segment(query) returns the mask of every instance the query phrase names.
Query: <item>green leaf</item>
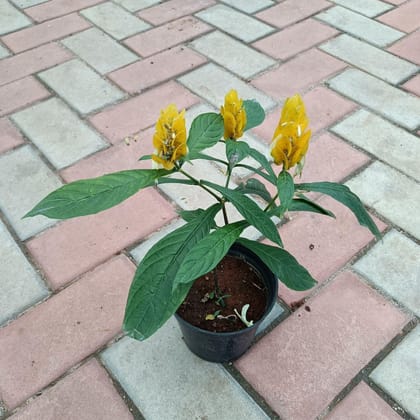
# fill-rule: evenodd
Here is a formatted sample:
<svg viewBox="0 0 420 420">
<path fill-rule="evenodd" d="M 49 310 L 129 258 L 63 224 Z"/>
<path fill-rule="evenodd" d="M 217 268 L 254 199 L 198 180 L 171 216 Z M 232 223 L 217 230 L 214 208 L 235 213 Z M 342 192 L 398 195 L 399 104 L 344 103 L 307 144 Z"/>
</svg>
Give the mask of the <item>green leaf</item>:
<svg viewBox="0 0 420 420">
<path fill-rule="evenodd" d="M 152 159 L 152 155 L 145 155 L 141 157 L 137 160 L 139 161 L 150 160 Z"/>
<path fill-rule="evenodd" d="M 245 184 L 243 183 L 239 184 L 239 186 L 235 189 L 243 194 L 250 194 L 259 196 L 267 202 L 270 202 L 272 197 L 262 182 L 254 178 L 251 178 L 247 180 Z"/>
<path fill-rule="evenodd" d="M 226 140 L 226 155 L 229 161 L 230 167 L 234 167 L 238 163 L 244 159 L 249 156 L 250 149 L 249 145 L 245 142 L 232 140 Z"/>
<path fill-rule="evenodd" d="M 292 290 L 301 291 L 307 290 L 315 286 L 317 282 L 303 266 L 299 264 L 297 260 L 289 253 L 283 249 L 263 244 L 243 238 L 239 238 L 237 241 L 246 247 L 256 254 L 285 285 Z"/>
<path fill-rule="evenodd" d="M 171 173 L 171 171 L 161 170 L 153 170 L 146 169 L 142 170 L 128 170 L 105 175 L 97 178 L 88 179 L 76 181 L 63 186 L 49 194 L 41 201 L 29 212 L 23 217 L 31 217 L 37 215 L 43 215 L 51 218 L 60 219 L 65 219 L 97 213 L 117 205 L 143 188 L 154 185 L 157 178 Z"/>
<path fill-rule="evenodd" d="M 269 180 L 273 185 L 277 185 L 277 177 L 270 163 L 266 157 L 260 152 L 256 149 L 250 148 L 249 153 L 251 157 L 255 160 L 264 168 L 268 175 L 268 178 L 265 179 Z"/>
<path fill-rule="evenodd" d="M 314 183 L 305 183 L 296 185 L 296 190 L 319 192 L 330 196 L 350 209 L 356 217 L 360 225 L 367 227 L 379 240 L 381 238 L 381 234 L 375 223 L 366 210 L 358 196 L 351 191 L 347 186 L 341 184 L 329 182 L 318 182 Z"/>
<path fill-rule="evenodd" d="M 192 180 L 189 179 L 177 178 L 176 177 L 172 178 L 164 177 L 162 177 L 157 180 L 157 184 L 178 184 L 193 185 L 197 185 L 197 183 Z"/>
<path fill-rule="evenodd" d="M 173 287 L 175 288 L 180 284 L 188 283 L 211 271 L 222 259 L 227 253 L 233 244 L 248 225 L 246 221 L 239 221 L 225 226 L 204 237 L 189 253 L 184 260 L 176 276 Z"/>
<path fill-rule="evenodd" d="M 215 162 L 218 162 L 224 165 L 229 166 L 229 163 L 221 159 L 202 153 L 196 153 L 195 155 L 195 159 L 200 159 L 207 160 Z"/>
<path fill-rule="evenodd" d="M 188 154 L 186 160 L 196 159 L 199 152 L 216 144 L 222 136 L 224 131 L 224 124 L 222 116 L 216 113 L 206 113 L 200 115 L 195 118 L 191 126 L 187 142 L 188 150 Z"/>
<path fill-rule="evenodd" d="M 315 202 L 312 201 L 301 194 L 298 198 L 294 198 L 291 202 L 289 206 L 288 211 L 305 211 L 317 213 L 329 216 L 335 218 L 335 215 L 329 210 L 324 208 Z"/>
<path fill-rule="evenodd" d="M 270 240 L 279 245 L 282 246 L 281 238 L 275 224 L 273 222 L 267 214 L 252 200 L 238 191 L 232 190 L 207 181 L 202 181 L 202 184 L 209 186 L 219 192 L 233 204 L 241 215 L 252 225 Z"/>
<path fill-rule="evenodd" d="M 191 222 L 195 219 L 204 217 L 206 210 L 199 208 L 198 209 L 192 210 L 182 210 L 177 213 L 181 216 L 181 218 L 187 222 Z M 216 223 L 214 222 L 211 227 L 211 228 L 215 228 L 216 227 Z"/>
<path fill-rule="evenodd" d="M 151 248 L 138 267 L 129 291 L 125 314 L 123 328 L 130 337 L 140 340 L 144 340 L 150 336 L 170 318 L 182 302 L 190 289 L 190 285 L 182 285 L 173 291 L 173 283 L 177 273 L 184 259 L 200 240 L 208 234 L 214 221 L 214 217 L 220 209 L 220 204 L 215 204 L 205 211 L 202 217 L 197 218 L 167 235 Z"/>
<path fill-rule="evenodd" d="M 283 213 L 287 210 L 293 198 L 295 190 L 294 182 L 292 176 L 288 172 L 283 170 L 279 175 L 277 181 L 277 188 L 281 206 Z"/>
<path fill-rule="evenodd" d="M 264 121 L 265 117 L 265 112 L 259 103 L 255 100 L 244 100 L 243 103 L 246 113 L 247 121 L 246 125 L 245 130 L 248 130 L 259 125 Z"/>
</svg>

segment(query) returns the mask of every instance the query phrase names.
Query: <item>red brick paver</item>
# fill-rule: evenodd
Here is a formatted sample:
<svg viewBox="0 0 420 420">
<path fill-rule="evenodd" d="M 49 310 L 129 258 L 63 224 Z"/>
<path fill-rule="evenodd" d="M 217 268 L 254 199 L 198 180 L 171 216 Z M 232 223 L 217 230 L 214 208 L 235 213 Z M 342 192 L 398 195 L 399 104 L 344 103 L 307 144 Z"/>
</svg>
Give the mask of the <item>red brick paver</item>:
<svg viewBox="0 0 420 420">
<path fill-rule="evenodd" d="M 0 118 L 0 154 L 15 147 L 23 143 L 23 137 L 19 132 L 7 118 Z"/>
<path fill-rule="evenodd" d="M 420 43 L 420 30 L 419 30 L 402 39 L 402 40 L 398 41 L 391 46 L 388 50 L 389 51 L 414 63 L 420 66 L 420 49 L 417 47 Z"/>
<path fill-rule="evenodd" d="M 402 5 L 402 6 L 394 10 L 388 12 L 378 18 L 382 22 L 394 27 L 402 31 L 407 32 L 411 32 L 419 28 L 420 28 L 420 0 L 410 0 Z"/>
</svg>

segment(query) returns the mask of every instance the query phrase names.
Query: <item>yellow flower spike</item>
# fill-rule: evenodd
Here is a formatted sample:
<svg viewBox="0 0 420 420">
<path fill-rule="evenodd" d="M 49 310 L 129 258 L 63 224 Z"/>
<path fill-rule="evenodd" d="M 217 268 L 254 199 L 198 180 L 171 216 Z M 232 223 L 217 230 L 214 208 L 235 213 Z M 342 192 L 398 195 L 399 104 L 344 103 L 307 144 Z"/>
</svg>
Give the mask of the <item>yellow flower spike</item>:
<svg viewBox="0 0 420 420">
<path fill-rule="evenodd" d="M 153 144 L 155 148 L 154 154 L 152 154 L 152 160 L 156 163 L 156 167 L 163 168 L 170 170 L 174 168 L 176 160 L 177 161 L 187 154 L 187 147 L 186 142 L 187 138 L 185 120 L 185 110 L 179 113 L 175 105 L 171 103 L 166 109 L 162 110 L 155 127 L 155 133 L 153 139 Z"/>
<path fill-rule="evenodd" d="M 224 106 L 222 106 L 220 111 L 222 116 L 224 120 L 224 139 L 232 139 L 236 140 L 242 136 L 247 122 L 246 112 L 243 106 L 243 100 L 239 98 L 236 90 L 232 89 L 226 94 Z"/>
<path fill-rule="evenodd" d="M 306 115 L 304 104 L 300 95 L 297 94 L 292 97 L 286 99 L 281 115 L 280 120 L 273 136 L 271 148 L 271 154 L 276 164 L 282 165 L 286 171 L 298 164 L 299 172 L 302 169 L 304 157 L 308 149 L 311 131 L 307 129 L 309 121 Z"/>
</svg>

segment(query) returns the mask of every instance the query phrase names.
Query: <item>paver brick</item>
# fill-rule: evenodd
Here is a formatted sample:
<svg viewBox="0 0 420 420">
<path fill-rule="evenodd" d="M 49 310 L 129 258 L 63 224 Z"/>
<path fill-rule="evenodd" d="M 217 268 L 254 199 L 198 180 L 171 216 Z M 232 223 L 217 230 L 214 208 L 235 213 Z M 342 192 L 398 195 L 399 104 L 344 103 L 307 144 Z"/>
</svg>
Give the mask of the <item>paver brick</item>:
<svg viewBox="0 0 420 420">
<path fill-rule="evenodd" d="M 96 28 L 92 28 L 87 30 L 66 38 L 62 42 L 65 46 L 96 70 L 99 74 L 104 74 L 112 71 L 138 60 L 138 56 L 130 51 L 105 33 Z"/>
<path fill-rule="evenodd" d="M 312 47 L 319 43 L 336 35 L 338 31 L 313 19 L 308 19 L 266 37 L 254 43 L 253 46 L 273 57 L 277 59 L 284 60 Z"/>
<path fill-rule="evenodd" d="M 126 9 L 132 12 L 133 12 L 153 6 L 162 1 L 160 0 L 114 0 L 114 2 L 120 5 Z"/>
<path fill-rule="evenodd" d="M 19 238 L 23 240 L 33 235 L 54 224 L 54 220 L 40 216 L 35 219 L 31 218 L 25 219 L 21 218 L 40 201 L 45 196 L 53 190 L 61 186 L 61 182 L 56 176 L 42 161 L 32 147 L 28 146 L 23 146 L 5 154 L 0 156 L 0 178 L 2 181 L 0 184 L 0 208 L 3 212 L 13 227 Z"/>
<path fill-rule="evenodd" d="M 36 79 L 30 76 L 23 79 L 12 82 L 6 85 L 0 86 L 0 117 L 1 117 L 39 100 L 43 99 L 49 96 L 50 94 Z"/>
<path fill-rule="evenodd" d="M 332 411 L 326 418 L 328 420 L 360 420 L 364 418 L 368 419 L 387 420 L 398 420 L 402 418 L 382 399 L 367 385 L 364 382 L 360 382 Z"/>
<path fill-rule="evenodd" d="M 88 22 L 76 14 L 72 14 L 45 22 L 2 37 L 2 41 L 15 53 L 21 52 L 33 48 L 51 41 L 57 40 L 66 36 L 87 28 L 91 26 Z"/>
<path fill-rule="evenodd" d="M 81 14 L 88 19 L 105 32 L 119 40 L 148 29 L 150 25 L 130 13 L 121 7 L 111 2 L 105 2 L 98 5 L 82 10 Z"/>
<path fill-rule="evenodd" d="M 240 97 L 247 99 L 256 99 L 265 110 L 272 108 L 275 104 L 274 100 L 270 97 L 264 94 L 220 67 L 212 63 L 210 63 L 183 76 L 178 79 L 181 83 L 197 94 L 201 96 L 218 109 L 224 102 L 224 98 L 229 89 L 236 89 Z"/>
<path fill-rule="evenodd" d="M 130 48 L 142 56 L 147 57 L 184 42 L 206 32 L 210 31 L 211 27 L 193 17 L 189 16 L 179 19 L 139 34 L 124 41 Z M 176 64 L 176 59 L 172 64 L 172 65 Z"/>
<path fill-rule="evenodd" d="M 175 320 L 171 319 L 151 338 L 141 343 L 129 338 L 124 338 L 109 348 L 102 354 L 102 358 L 107 367 L 117 379 L 145 417 L 151 420 L 171 419 L 176 420 L 196 418 L 198 414 L 203 418 L 210 420 L 216 420 L 221 418 L 228 418 L 233 420 L 252 419 L 269 419 L 261 409 L 220 365 L 203 361 L 191 353 L 182 341 L 180 332 Z M 156 404 L 156 395 L 161 395 L 159 404 Z M 163 386 L 166 390 L 164 394 L 160 393 Z M 180 384 L 182 384 L 182 392 L 180 392 Z"/>
<path fill-rule="evenodd" d="M 10 4 L 7 0 L 0 0 L 0 35 L 2 35 L 25 27 L 31 25 L 31 21 L 22 13 L 17 9 Z"/>
<path fill-rule="evenodd" d="M 91 269 L 125 248 L 130 246 L 171 220 L 175 215 L 172 206 L 167 202 L 154 190 L 150 188 L 138 193 L 118 206 L 92 216 L 68 220 L 36 237 L 27 243 L 27 247 L 39 265 L 44 271 L 53 289 L 59 288 L 81 274 Z M 152 220 L 149 215 L 157 215 Z"/>
<path fill-rule="evenodd" d="M 420 125 L 420 99 L 390 85 L 383 81 L 356 69 L 348 69 L 328 82 L 330 87 L 339 92 L 384 116 L 389 119 L 411 130 L 413 130 Z"/>
<path fill-rule="evenodd" d="M 281 28 L 297 22 L 309 17 L 318 12 L 331 6 L 331 3 L 324 0 L 311 0 L 310 2 L 303 0 L 286 0 L 257 14 L 256 17 L 276 27 Z"/>
<path fill-rule="evenodd" d="M 420 270 L 418 263 L 420 260 L 420 247 L 412 241 L 397 231 L 392 230 L 364 256 L 360 260 L 355 263 L 354 268 L 361 274 L 378 287 L 390 295 L 396 300 L 420 317 Z"/>
<path fill-rule="evenodd" d="M 23 143 L 24 141 L 22 136 L 19 132 L 7 118 L 0 118 L 0 154 L 15 147 Z"/>
<path fill-rule="evenodd" d="M 417 74 L 419 75 L 415 76 L 409 80 L 403 85 L 402 86 L 407 90 L 415 94 L 420 97 L 420 74 Z"/>
<path fill-rule="evenodd" d="M 275 4 L 274 1 L 270 0 L 254 0 L 251 2 L 247 0 L 221 0 L 222 2 L 226 4 L 242 11 L 242 12 L 249 13 L 254 13 L 262 9 Z"/>
<path fill-rule="evenodd" d="M 136 267 L 124 256 L 120 256 L 99 267 L 45 302 L 37 306 L 5 328 L 0 330 L 0 340 L 2 351 L 0 355 L 0 364 L 2 372 L 0 379 L 0 391 L 6 405 L 11 409 L 19 405 L 29 397 L 40 390 L 109 341 L 120 332 L 129 285 Z"/>
<path fill-rule="evenodd" d="M 49 0 L 11 0 L 11 2 L 17 6 L 22 9 L 39 4 L 47 1 Z"/>
<path fill-rule="evenodd" d="M 317 203 L 335 214 L 337 219 L 306 212 L 292 214 L 292 220 L 281 227 L 279 231 L 286 250 L 292 254 L 312 275 L 321 284 L 342 267 L 365 246 L 369 244 L 374 238 L 367 228 L 360 226 L 352 212 L 345 207 L 330 198 L 322 197 Z M 279 296 L 289 304 L 308 296 L 309 291 L 298 292 L 288 289 L 280 282 L 279 291 Z M 375 222 L 379 225 L 381 231 L 386 226 L 375 218 Z"/>
<path fill-rule="evenodd" d="M 132 420 L 133 416 L 113 386 L 111 381 L 106 372 L 96 360 L 92 359 L 64 378 L 9 418 L 13 420 L 55 419 L 68 420 L 74 419 L 83 420 L 99 419 L 104 420 Z"/>
<path fill-rule="evenodd" d="M 392 84 L 397 84 L 405 80 L 418 71 L 418 67 L 411 63 L 401 59 L 387 52 L 345 34 L 335 38 L 320 46 L 322 50 L 359 68 Z"/>
<path fill-rule="evenodd" d="M 261 340 L 244 356 L 235 364 L 244 377 L 283 419 L 305 419 L 314 418 L 322 412 L 330 402 L 350 381 L 403 327 L 408 320 L 406 315 L 400 312 L 391 304 L 373 290 L 364 284 L 353 273 L 343 272 L 318 294 Z"/>
<path fill-rule="evenodd" d="M 159 4 L 141 11 L 137 15 L 141 18 L 149 22 L 154 25 L 160 25 L 169 21 L 174 20 L 187 15 L 192 15 L 192 14 L 215 4 L 215 0 L 169 0 L 162 3 L 159 1 L 154 2 Z"/>
<path fill-rule="evenodd" d="M 221 4 L 219 4 L 205 10 L 196 14 L 201 19 L 236 38 L 246 42 L 251 42 L 274 31 L 274 28 L 250 16 L 231 8 Z"/>
<path fill-rule="evenodd" d="M 278 68 L 267 72 L 251 81 L 253 85 L 270 95 L 278 99 L 282 99 L 293 95 L 298 92 L 301 92 L 313 85 L 344 68 L 346 64 L 316 49 L 311 49 L 286 62 Z"/>
<path fill-rule="evenodd" d="M 0 325 L 10 319 L 48 295 L 48 290 L 34 269 L 29 263 L 22 252 L 9 233 L 3 223 L 0 222 L 0 253 L 2 260 L 0 267 L 0 304 L 2 309 L 0 313 Z"/>
<path fill-rule="evenodd" d="M 47 158 L 56 168 L 60 169 L 71 164 L 80 159 L 105 147 L 106 143 L 58 98 L 53 98 L 19 112 L 12 116 L 13 120 L 25 134 L 44 154 Z"/>
<path fill-rule="evenodd" d="M 315 16 L 318 17 L 317 18 L 341 30 L 358 38 L 362 39 L 379 47 L 384 47 L 396 41 L 405 35 L 404 33 L 390 27 L 360 14 L 339 6 L 335 6 Z"/>
<path fill-rule="evenodd" d="M 123 92 L 113 85 L 101 77 L 88 66 L 78 59 L 74 59 L 43 72 L 38 76 L 51 88 L 55 91 L 68 103 L 78 111 L 83 114 L 92 112 L 121 99 L 125 96 Z"/>
<path fill-rule="evenodd" d="M 198 99 L 178 84 L 174 82 L 169 82 L 108 109 L 90 118 L 91 123 L 113 143 L 121 141 L 124 137 L 136 134 L 140 131 L 155 124 L 159 116 L 161 110 L 171 103 L 176 103 L 179 109 L 187 108 L 192 105 L 198 102 Z"/>
<path fill-rule="evenodd" d="M 6 84 L 32 74 L 66 61 L 72 57 L 71 53 L 70 53 L 55 43 L 52 43 L 6 58 L 0 61 L 0 72 L 1 76 L 0 81 L 0 85 Z"/>
<path fill-rule="evenodd" d="M 398 29 L 405 32 L 411 32 L 419 28 L 420 28 L 420 22 L 419 18 L 420 14 L 420 0 L 410 0 L 405 3 L 399 7 L 384 14 L 377 18 L 382 22 Z"/>
<path fill-rule="evenodd" d="M 70 1 L 66 0 L 50 0 L 50 1 L 25 9 L 25 13 L 37 22 L 42 22 L 48 20 L 74 12 L 78 11 L 82 9 L 96 4 L 101 2 L 103 0 L 74 0 Z"/>
<path fill-rule="evenodd" d="M 389 4 L 379 0 L 330 0 L 336 4 L 343 6 L 356 12 L 371 18 L 376 16 L 389 10 L 393 7 Z"/>
<path fill-rule="evenodd" d="M 175 77 L 203 64 L 207 61 L 204 57 L 185 47 L 177 47 L 160 53 L 111 73 L 108 77 L 126 91 L 130 93 L 136 93 L 165 81 L 175 78 Z"/>
<path fill-rule="evenodd" d="M 389 51 L 414 63 L 420 65 L 420 49 L 416 47 L 420 44 L 420 29 L 392 45 L 388 50 Z"/>
<path fill-rule="evenodd" d="M 367 205 L 372 207 L 379 213 L 414 236 L 420 239 L 420 219 L 412 216 L 417 214 L 417 210 L 420 197 L 420 191 L 416 182 L 392 168 L 378 161 L 375 162 L 361 173 L 346 183 L 361 199 Z"/>
<path fill-rule="evenodd" d="M 379 365 L 370 376 L 376 383 L 388 393 L 410 413 L 415 419 L 419 419 L 420 407 L 420 402 L 418 396 L 420 392 L 420 385 L 418 379 L 420 375 L 420 367 L 418 350 L 420 347 L 420 326 L 418 326 L 408 334 L 404 339 Z"/>
<path fill-rule="evenodd" d="M 0 45 L 0 59 L 1 59 L 10 55 L 10 53 L 7 48 L 5 48 L 1 43 Z"/>
<path fill-rule="evenodd" d="M 196 50 L 218 64 L 241 77 L 245 78 L 249 78 L 275 64 L 275 61 L 263 54 L 257 51 L 219 31 L 215 31 L 191 42 L 191 46 Z"/>
<path fill-rule="evenodd" d="M 404 172 L 420 181 L 420 169 L 418 163 L 418 156 L 420 156 L 420 145 L 416 136 L 365 110 L 361 109 L 349 117 L 334 126 L 331 130 L 342 137 L 374 155 L 390 165 Z"/>
</svg>

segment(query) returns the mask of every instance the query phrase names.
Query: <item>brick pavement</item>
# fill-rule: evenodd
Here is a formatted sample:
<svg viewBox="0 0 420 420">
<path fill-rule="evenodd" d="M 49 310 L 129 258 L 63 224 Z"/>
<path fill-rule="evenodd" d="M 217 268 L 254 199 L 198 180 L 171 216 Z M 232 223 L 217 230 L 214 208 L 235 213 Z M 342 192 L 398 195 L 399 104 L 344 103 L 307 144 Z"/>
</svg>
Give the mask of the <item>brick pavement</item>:
<svg viewBox="0 0 420 420">
<path fill-rule="evenodd" d="M 419 388 L 420 245 L 419 190 L 420 129 L 420 0 L 5 0 L 0 2 L 0 418 L 40 420 L 153 419 L 344 419 L 420 419 Z M 320 282 L 307 292 L 292 292 L 281 285 L 277 305 L 260 333 L 258 343 L 237 362 L 223 366 L 203 362 L 187 351 L 173 319 L 144 344 L 122 336 L 120 328 L 125 300 L 135 264 L 162 234 L 179 226 L 176 209 L 190 209 L 205 198 L 188 188 L 169 185 L 143 191 L 120 206 L 93 217 L 60 222 L 40 217 L 22 221 L 21 216 L 46 194 L 66 182 L 127 168 L 147 167 L 135 158 L 151 151 L 152 128 L 161 108 L 172 102 L 187 109 L 187 118 L 221 105 L 224 93 L 233 86 L 243 98 L 257 98 L 268 113 L 266 121 L 245 138 L 265 153 L 284 98 L 298 91 L 304 97 L 314 134 L 303 179 L 343 181 L 359 194 L 385 235 L 378 243 L 342 206 L 322 197 L 321 202 L 335 211 L 338 222 L 306 214 L 294 216 L 279 228 L 286 245 Z M 220 178 L 218 167 L 205 163 L 209 178 Z M 296 301 L 303 299 L 306 303 L 296 310 Z M 235 182 L 248 175 L 241 171 Z"/>
</svg>

